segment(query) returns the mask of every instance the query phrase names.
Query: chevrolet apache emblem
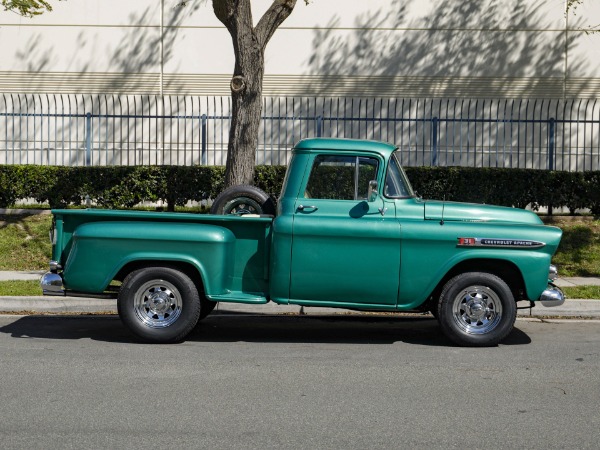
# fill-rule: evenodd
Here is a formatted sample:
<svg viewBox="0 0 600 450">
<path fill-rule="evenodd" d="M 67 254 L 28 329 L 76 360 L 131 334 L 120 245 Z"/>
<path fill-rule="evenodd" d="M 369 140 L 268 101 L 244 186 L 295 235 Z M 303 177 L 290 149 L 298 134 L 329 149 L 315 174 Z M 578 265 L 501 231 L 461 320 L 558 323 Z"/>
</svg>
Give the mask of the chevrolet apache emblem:
<svg viewBox="0 0 600 450">
<path fill-rule="evenodd" d="M 469 247 L 473 246 L 482 247 L 491 247 L 514 248 L 540 248 L 545 246 L 546 244 L 542 242 L 529 240 L 508 239 L 494 238 L 486 238 L 458 237 L 458 247 Z"/>
</svg>

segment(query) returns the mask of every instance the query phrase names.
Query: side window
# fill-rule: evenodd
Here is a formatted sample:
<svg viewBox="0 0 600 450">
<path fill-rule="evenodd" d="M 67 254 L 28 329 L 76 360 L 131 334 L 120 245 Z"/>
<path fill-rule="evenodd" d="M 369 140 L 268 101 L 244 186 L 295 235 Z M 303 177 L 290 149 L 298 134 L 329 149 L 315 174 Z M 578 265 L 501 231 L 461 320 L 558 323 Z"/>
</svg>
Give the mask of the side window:
<svg viewBox="0 0 600 450">
<path fill-rule="evenodd" d="M 319 155 L 315 159 L 306 188 L 305 197 L 310 198 L 344 200 L 366 199 L 369 181 L 376 178 L 378 163 L 376 159 L 363 157 L 328 155 Z"/>
</svg>

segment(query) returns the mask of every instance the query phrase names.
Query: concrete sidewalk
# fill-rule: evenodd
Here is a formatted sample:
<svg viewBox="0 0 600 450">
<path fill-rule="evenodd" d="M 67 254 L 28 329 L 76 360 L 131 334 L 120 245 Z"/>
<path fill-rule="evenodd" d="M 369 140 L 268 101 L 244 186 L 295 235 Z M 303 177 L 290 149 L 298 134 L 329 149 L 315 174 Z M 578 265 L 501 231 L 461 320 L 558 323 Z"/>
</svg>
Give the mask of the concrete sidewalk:
<svg viewBox="0 0 600 450">
<path fill-rule="evenodd" d="M 23 280 L 39 280 L 42 275 L 47 271 L 44 270 L 37 271 L 0 271 L 0 281 Z M 561 277 L 556 281 L 556 285 L 560 287 L 570 287 L 586 285 L 600 286 L 600 278 L 596 277 Z"/>
<path fill-rule="evenodd" d="M 41 276 L 48 270 L 34 271 L 0 271 L 0 281 L 13 281 L 22 280 L 27 281 L 40 280 Z"/>
<path fill-rule="evenodd" d="M 46 296 L 16 297 L 6 296 L 0 298 L 0 312 L 55 313 L 117 313 L 116 299 L 99 299 L 75 297 L 50 297 Z M 550 308 L 544 307 L 540 304 L 532 309 L 525 309 L 519 310 L 519 316 L 532 317 L 596 318 L 600 320 L 600 300 L 590 300 L 568 299 L 562 306 Z M 251 305 L 228 303 L 220 303 L 215 310 L 224 313 L 253 314 L 301 314 L 300 307 L 295 305 L 279 305 L 272 303 L 261 305 Z M 17 280 L 38 280 L 45 271 L 26 271 L 20 272 L 0 271 L 0 281 Z M 567 277 L 558 279 L 556 285 L 561 286 L 600 285 L 600 278 Z M 361 314 L 360 312 L 334 308 L 306 307 L 302 313 L 313 315 L 351 314 Z M 518 306 L 526 306 L 526 302 L 520 302 Z"/>
</svg>

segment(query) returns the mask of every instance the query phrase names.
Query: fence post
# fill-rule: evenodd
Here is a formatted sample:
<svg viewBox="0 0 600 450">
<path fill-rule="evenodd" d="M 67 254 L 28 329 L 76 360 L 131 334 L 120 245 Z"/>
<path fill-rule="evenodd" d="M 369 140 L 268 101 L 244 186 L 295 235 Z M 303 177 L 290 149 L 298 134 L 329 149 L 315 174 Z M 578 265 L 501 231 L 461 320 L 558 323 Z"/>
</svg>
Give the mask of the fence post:
<svg viewBox="0 0 600 450">
<path fill-rule="evenodd" d="M 550 117 L 549 122 L 549 134 L 548 157 L 548 170 L 554 170 L 554 166 L 555 166 L 554 162 L 555 142 L 555 119 Z"/>
<path fill-rule="evenodd" d="M 201 164 L 206 166 L 207 162 L 207 118 L 206 114 L 202 114 L 201 119 Z"/>
<path fill-rule="evenodd" d="M 319 137 L 323 136 L 322 135 L 322 127 L 323 117 L 319 115 L 316 119 L 317 121 L 317 132 L 316 136 Z"/>
<path fill-rule="evenodd" d="M 88 112 L 86 115 L 86 137 L 85 152 L 86 150 L 85 159 L 85 165 L 90 167 L 91 163 L 91 143 L 92 121 L 92 115 Z"/>
<path fill-rule="evenodd" d="M 438 164 L 438 117 L 433 117 L 431 121 L 432 123 L 432 166 L 437 166 Z"/>
<path fill-rule="evenodd" d="M 549 122 L 549 133 L 548 156 L 548 170 L 553 171 L 555 166 L 554 160 L 555 146 L 555 119 L 550 117 Z M 553 215 L 553 206 L 551 202 L 548 206 L 548 215 L 551 216 Z"/>
</svg>

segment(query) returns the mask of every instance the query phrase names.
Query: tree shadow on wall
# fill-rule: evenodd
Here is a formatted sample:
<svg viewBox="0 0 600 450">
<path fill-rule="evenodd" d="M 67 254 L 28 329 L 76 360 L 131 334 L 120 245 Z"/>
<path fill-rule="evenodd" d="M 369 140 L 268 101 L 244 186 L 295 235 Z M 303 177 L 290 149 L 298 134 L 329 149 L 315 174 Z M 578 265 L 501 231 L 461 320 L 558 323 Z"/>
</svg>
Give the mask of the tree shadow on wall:
<svg viewBox="0 0 600 450">
<path fill-rule="evenodd" d="M 23 125 L 19 129 L 25 141 L 33 141 L 35 146 L 43 146 L 42 150 L 37 152 L 46 163 L 68 165 L 82 165 L 86 157 L 85 151 L 88 128 L 91 133 L 92 164 L 129 164 L 171 162 L 179 163 L 177 147 L 170 156 L 170 147 L 163 143 L 174 134 L 186 134 L 180 139 L 187 147 L 198 140 L 198 132 L 182 126 L 181 121 L 161 119 L 163 115 L 171 116 L 190 115 L 193 107 L 188 98 L 158 96 L 160 65 L 172 60 L 176 46 L 177 34 L 184 19 L 201 6 L 196 1 L 185 8 L 175 6 L 176 0 L 168 0 L 165 6 L 165 20 L 161 36 L 159 27 L 155 2 L 130 15 L 124 22 L 130 26 L 123 28 L 123 36 L 116 46 L 104 42 L 92 31 L 80 31 L 76 38 L 77 52 L 66 63 L 66 69 L 74 74 L 64 80 L 80 77 L 90 85 L 75 82 L 76 90 L 66 86 L 63 90 L 80 94 L 33 94 L 0 100 L 0 111 L 59 114 L 58 119 L 42 123 L 46 134 L 40 135 L 40 127 L 28 126 L 36 120 L 40 123 L 43 119 L 18 116 Z M 41 74 L 53 68 L 58 56 L 51 43 L 44 42 L 42 33 L 34 33 L 28 40 L 25 48 L 16 54 L 30 72 Z M 100 52 L 109 62 L 101 77 L 97 75 L 91 61 Z M 35 90 L 45 92 L 46 78 L 41 77 Z M 83 65 L 77 54 L 92 55 Z M 152 153 L 155 159 L 150 159 L 147 152 L 150 147 L 159 149 Z M 88 125 L 85 116 L 88 112 L 94 117 Z M 153 115 L 152 119 L 138 119 Z M 161 57 L 161 39 L 164 44 Z"/>
<path fill-rule="evenodd" d="M 90 88 L 88 92 L 96 92 L 100 89 L 113 93 L 129 95 L 135 93 L 149 92 L 152 88 L 148 85 L 154 83 L 157 91 L 161 62 L 166 63 L 173 58 L 177 34 L 184 18 L 201 6 L 195 2 L 185 8 L 176 6 L 175 0 L 168 2 L 165 8 L 172 8 L 169 14 L 165 14 L 165 22 L 162 29 L 162 35 L 158 25 L 157 12 L 154 5 L 148 6 L 140 12 L 130 14 L 127 20 L 124 35 L 116 47 L 111 47 L 91 32 L 80 31 L 75 42 L 77 50 L 66 63 L 67 71 L 84 74 L 95 71 L 90 62 L 77 61 L 77 55 L 83 54 L 92 59 L 102 51 L 110 62 L 103 72 L 104 78 L 93 77 L 90 81 Z M 15 53 L 15 57 L 27 67 L 27 71 L 40 74 L 52 69 L 58 56 L 51 43 L 44 42 L 42 33 L 34 33 L 28 39 L 24 48 Z M 39 88 L 44 92 L 44 85 L 40 84 Z M 163 50 L 161 56 L 161 39 L 163 43 Z"/>
<path fill-rule="evenodd" d="M 132 93 L 131 88 L 139 87 L 132 84 L 140 73 L 159 73 L 161 62 L 165 64 L 172 59 L 175 47 L 175 42 L 179 28 L 186 15 L 190 14 L 199 8 L 200 4 L 194 3 L 185 8 L 177 6 L 173 7 L 172 10 L 163 26 L 162 33 L 156 31 L 155 27 L 130 28 L 120 45 L 113 52 L 111 65 L 114 71 L 122 74 L 127 85 L 125 89 L 118 85 L 114 84 L 109 87 L 110 91 L 126 94 Z M 154 12 L 148 7 L 142 14 L 131 14 L 128 22 L 134 24 L 142 24 L 152 23 Z M 163 44 L 161 57 L 161 39 Z M 171 6 L 165 5 L 166 9 Z"/>
<path fill-rule="evenodd" d="M 434 89 L 415 82 L 413 96 L 430 96 L 441 97 L 456 96 L 459 91 L 464 97 L 475 96 L 483 97 L 513 95 L 516 91 L 526 97 L 548 97 L 548 93 L 562 93 L 566 49 L 569 54 L 569 73 L 578 74 L 588 61 L 570 54 L 583 34 L 578 32 L 565 33 L 559 30 L 540 31 L 540 24 L 548 23 L 541 7 L 544 2 L 524 2 L 520 0 L 489 2 L 468 1 L 464 2 L 433 1 L 428 15 L 418 19 L 408 19 L 409 1 L 395 0 L 388 7 L 362 14 L 355 19 L 354 29 L 349 34 L 335 29 L 340 23 L 340 17 L 334 17 L 326 27 L 315 31 L 313 42 L 313 53 L 307 62 L 309 73 L 333 75 L 323 84 L 313 87 L 315 93 L 330 95 L 341 82 L 334 75 L 376 75 L 367 83 L 357 84 L 354 96 L 364 96 L 366 92 L 390 90 L 390 76 L 441 77 Z M 513 78 L 518 79 L 518 86 L 514 86 Z M 586 85 L 577 87 L 582 92 Z M 494 77 L 502 80 L 493 82 Z"/>
</svg>

